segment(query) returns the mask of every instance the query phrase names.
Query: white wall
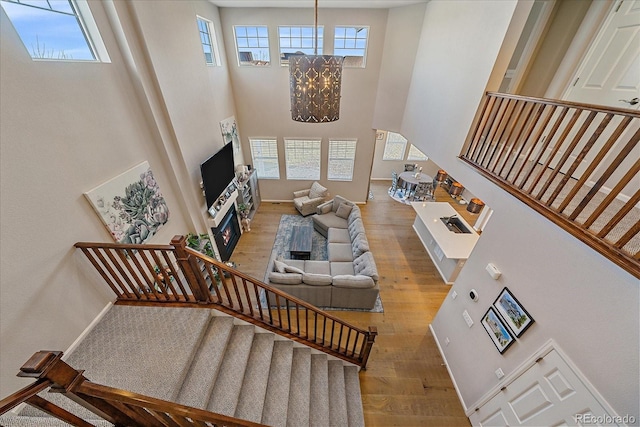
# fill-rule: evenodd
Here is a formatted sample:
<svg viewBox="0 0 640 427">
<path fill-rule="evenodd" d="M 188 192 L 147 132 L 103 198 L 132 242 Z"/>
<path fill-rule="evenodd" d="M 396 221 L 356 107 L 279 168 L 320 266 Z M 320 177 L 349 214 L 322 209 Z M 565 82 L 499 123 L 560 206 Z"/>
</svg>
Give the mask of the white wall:
<svg viewBox="0 0 640 427">
<path fill-rule="evenodd" d="M 485 89 L 492 90 L 499 84 L 514 45 L 511 35 L 524 23 L 526 2 L 500 1 L 431 1 L 427 6 L 420 45 L 402 130 L 403 135 L 410 139 L 418 135 L 429 135 L 430 141 L 418 146 L 428 152 L 431 158 L 495 210 L 472 254 L 452 288 L 459 294 L 458 299 L 446 298 L 432 325 L 466 406 L 472 405 L 499 381 L 493 372 L 499 367 L 507 374 L 552 337 L 619 414 L 638 415 L 639 339 L 639 293 L 636 279 L 585 245 L 489 182 L 457 159 L 476 109 Z M 509 288 L 535 319 L 535 323 L 515 344 L 501 356 L 480 324 L 481 318 L 504 286 Z M 484 270 L 488 262 L 495 263 L 504 274 L 497 283 Z M 469 328 L 461 316 L 466 308 L 476 324 Z M 473 302 L 466 296 L 473 287 L 481 294 L 478 302 Z"/>
<path fill-rule="evenodd" d="M 335 25 L 366 25 L 370 26 L 366 68 L 343 68 L 340 120 L 332 123 L 312 124 L 295 122 L 291 119 L 290 108 L 288 67 L 282 67 L 279 63 L 277 25 L 313 25 L 313 9 L 281 8 L 254 9 L 250 8 L 220 8 L 223 31 L 234 94 L 237 101 L 237 118 L 247 163 L 251 163 L 248 138 L 253 137 L 277 137 L 280 158 L 280 180 L 261 180 L 260 185 L 262 200 L 292 200 L 294 191 L 309 187 L 312 181 L 286 181 L 283 138 L 322 138 L 322 165 L 320 182 L 327 187 L 332 195 L 338 194 L 357 202 L 365 202 L 368 196 L 369 178 L 374 150 L 375 134 L 372 124 L 387 21 L 387 9 L 319 9 L 319 24 L 325 27 L 324 54 L 331 54 L 333 47 L 333 29 Z M 266 24 L 269 30 L 271 65 L 266 67 L 238 67 L 232 25 L 251 25 Z M 329 138 L 357 138 L 357 155 L 353 182 L 327 181 L 326 159 L 328 154 L 328 142 Z"/>
<path fill-rule="evenodd" d="M 15 376 L 20 366 L 35 352 L 42 349 L 65 350 L 113 297 L 107 286 L 86 273 L 86 262 L 72 246 L 77 241 L 113 241 L 83 195 L 87 191 L 147 159 L 171 210 L 171 218 L 151 242 L 168 243 L 173 235 L 185 233 L 189 228 L 182 207 L 182 198 L 176 187 L 163 147 L 158 143 L 157 134 L 150 126 L 145 106 L 139 103 L 135 87 L 110 27 L 102 2 L 92 1 L 90 6 L 111 58 L 112 63 L 33 62 L 4 13 L 0 11 L 0 149 L 0 250 L 2 254 L 0 272 L 0 395 L 5 396 L 26 384 Z"/>
</svg>

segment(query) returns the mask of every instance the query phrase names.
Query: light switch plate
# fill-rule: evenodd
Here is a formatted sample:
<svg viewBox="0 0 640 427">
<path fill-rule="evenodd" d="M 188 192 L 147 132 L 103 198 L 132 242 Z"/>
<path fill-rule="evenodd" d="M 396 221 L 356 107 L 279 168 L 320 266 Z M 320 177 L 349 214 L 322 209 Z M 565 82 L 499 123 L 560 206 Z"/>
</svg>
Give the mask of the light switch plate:
<svg viewBox="0 0 640 427">
<path fill-rule="evenodd" d="M 456 299 L 457 295 L 458 295 L 456 291 L 454 291 L 456 290 L 452 291 L 451 296 L 452 299 Z"/>
<path fill-rule="evenodd" d="M 462 315 L 468 326 L 470 329 L 474 323 L 469 314 L 467 310 L 464 310 L 462 314 Z"/>
</svg>

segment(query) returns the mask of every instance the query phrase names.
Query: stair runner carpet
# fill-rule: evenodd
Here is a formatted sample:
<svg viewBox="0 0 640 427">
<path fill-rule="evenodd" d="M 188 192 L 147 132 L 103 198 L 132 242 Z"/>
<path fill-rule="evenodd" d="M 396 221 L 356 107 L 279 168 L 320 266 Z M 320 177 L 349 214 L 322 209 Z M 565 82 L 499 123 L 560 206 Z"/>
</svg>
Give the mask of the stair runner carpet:
<svg viewBox="0 0 640 427">
<path fill-rule="evenodd" d="M 95 382 L 271 426 L 364 426 L 364 419 L 357 367 L 271 333 L 208 309 L 113 306 L 66 359 L 75 369 L 85 369 L 85 376 Z M 61 425 L 40 410 L 27 406 L 17 416 L 6 414 L 0 420 L 2 426 L 24 426 Z M 110 425 L 61 395 L 44 392 L 44 397 L 99 426 Z"/>
</svg>

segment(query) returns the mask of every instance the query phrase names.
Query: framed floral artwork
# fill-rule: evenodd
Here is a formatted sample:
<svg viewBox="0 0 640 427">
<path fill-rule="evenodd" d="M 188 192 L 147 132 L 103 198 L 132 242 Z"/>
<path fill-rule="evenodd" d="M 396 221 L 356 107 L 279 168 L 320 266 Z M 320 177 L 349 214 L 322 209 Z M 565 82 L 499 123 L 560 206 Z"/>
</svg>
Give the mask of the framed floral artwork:
<svg viewBox="0 0 640 427">
<path fill-rule="evenodd" d="M 501 319 L 492 307 L 490 307 L 481 320 L 482 325 L 489 335 L 493 343 L 501 354 L 516 340 L 504 324 Z"/>
<path fill-rule="evenodd" d="M 141 244 L 150 239 L 169 219 L 169 209 L 147 161 L 145 161 L 89 191 L 84 194 L 87 199 L 104 224 L 115 241 L 119 243 L 130 244 Z"/>
<path fill-rule="evenodd" d="M 501 292 L 493 304 L 493 306 L 503 319 L 507 325 L 516 337 L 520 337 L 534 322 L 534 320 L 531 316 L 509 290 L 506 286 Z"/>
</svg>

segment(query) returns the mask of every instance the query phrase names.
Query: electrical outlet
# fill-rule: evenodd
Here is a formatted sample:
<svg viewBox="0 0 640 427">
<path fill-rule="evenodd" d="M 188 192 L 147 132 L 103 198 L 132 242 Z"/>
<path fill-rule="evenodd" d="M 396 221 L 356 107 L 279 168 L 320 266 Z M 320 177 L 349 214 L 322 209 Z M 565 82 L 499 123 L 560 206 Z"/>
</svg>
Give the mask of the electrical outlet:
<svg viewBox="0 0 640 427">
<path fill-rule="evenodd" d="M 463 317 L 467 324 L 470 329 L 474 323 L 469 314 L 467 310 L 464 310 L 462 314 Z"/>
<path fill-rule="evenodd" d="M 495 372 L 496 375 L 498 379 L 502 379 L 504 376 L 505 375 L 502 369 L 500 368 L 498 368 Z"/>
</svg>

